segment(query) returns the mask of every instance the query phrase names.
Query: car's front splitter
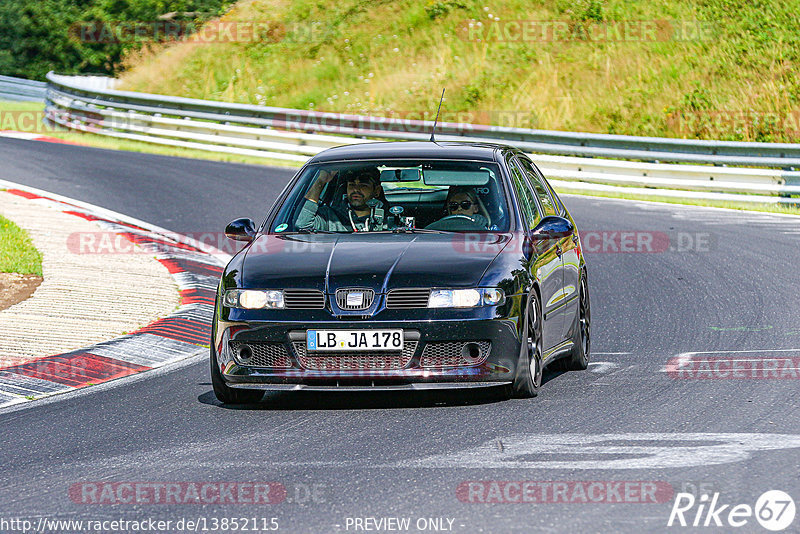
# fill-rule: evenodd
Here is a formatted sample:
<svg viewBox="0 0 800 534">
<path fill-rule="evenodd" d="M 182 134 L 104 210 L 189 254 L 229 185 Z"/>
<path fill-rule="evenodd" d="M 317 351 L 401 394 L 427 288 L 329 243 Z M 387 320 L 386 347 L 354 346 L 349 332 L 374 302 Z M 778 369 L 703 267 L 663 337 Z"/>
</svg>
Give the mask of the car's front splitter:
<svg viewBox="0 0 800 534">
<path fill-rule="evenodd" d="M 365 329 L 402 328 L 407 334 L 407 338 L 416 341 L 416 346 L 407 364 L 400 368 L 317 369 L 307 368 L 314 356 L 299 358 L 294 344 L 305 337 L 304 332 L 308 324 L 256 323 L 235 326 L 232 336 L 226 331 L 218 349 L 224 352 L 230 341 L 248 343 L 265 342 L 282 344 L 291 363 L 289 368 L 275 368 L 244 365 L 231 354 L 220 354 L 219 360 L 223 363 L 222 376 L 229 387 L 260 389 L 358 388 L 375 389 L 385 387 L 395 389 L 416 389 L 478 387 L 507 384 L 512 381 L 520 350 L 516 321 L 507 319 L 480 319 L 469 321 L 444 321 L 407 323 L 391 322 L 345 322 L 315 323 L 312 328 Z M 443 367 L 425 367 L 420 364 L 426 344 L 450 342 L 488 341 L 491 345 L 488 357 L 478 364 Z"/>
<path fill-rule="evenodd" d="M 395 385 L 378 383 L 371 385 L 331 385 L 309 384 L 280 384 L 270 383 L 266 384 L 244 383 L 232 383 L 228 386 L 239 389 L 252 389 L 268 391 L 315 391 L 320 392 L 345 390 L 350 391 L 418 391 L 475 388 L 494 388 L 511 385 L 510 381 L 505 382 L 440 382 L 399 384 Z"/>
</svg>

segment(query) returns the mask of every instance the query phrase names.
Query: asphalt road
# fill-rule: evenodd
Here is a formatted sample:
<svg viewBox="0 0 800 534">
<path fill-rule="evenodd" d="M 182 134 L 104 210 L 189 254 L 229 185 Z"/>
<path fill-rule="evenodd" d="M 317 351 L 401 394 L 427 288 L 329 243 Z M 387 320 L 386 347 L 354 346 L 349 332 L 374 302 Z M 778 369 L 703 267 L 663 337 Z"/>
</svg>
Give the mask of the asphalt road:
<svg viewBox="0 0 800 534">
<path fill-rule="evenodd" d="M 563 198 L 585 236 L 593 314 L 593 363 L 589 371 L 548 375 L 538 399 L 505 401 L 494 392 L 344 394 L 296 393 L 269 394 L 260 406 L 234 409 L 217 404 L 211 391 L 207 360 L 115 387 L 50 403 L 31 403 L 19 410 L 0 412 L 0 532 L 6 519 L 159 520 L 204 519 L 211 530 L 213 518 L 276 518 L 280 532 L 355 532 L 378 526 L 403 528 L 403 524 L 365 522 L 365 518 L 409 518 L 409 531 L 432 530 L 437 517 L 453 532 L 659 532 L 665 530 L 678 491 L 717 493 L 719 505 L 754 504 L 766 490 L 782 490 L 800 499 L 800 417 L 798 388 L 800 347 L 800 279 L 797 275 L 800 223 L 797 219 L 686 207 L 568 196 Z M 220 231 L 228 220 L 242 215 L 259 219 L 293 172 L 262 167 L 214 163 L 4 139 L 0 141 L 0 177 L 103 206 L 178 232 Z M 101 482 L 215 482 L 278 482 L 287 489 L 286 501 L 276 504 L 84 504 L 79 491 Z M 692 352 L 682 358 L 737 358 L 749 370 L 733 380 L 722 372 L 671 374 L 664 371 L 672 357 Z M 726 527 L 671 527 L 676 531 L 768 532 L 751 516 L 740 529 L 727 526 L 729 507 L 719 517 Z M 517 498 L 520 486 L 489 481 L 542 481 L 532 498 L 549 502 L 497 503 Z M 625 481 L 651 482 L 659 490 L 651 500 L 623 490 Z M 794 358 L 776 375 L 753 368 L 776 356 Z M 612 249 L 653 240 L 654 252 L 616 252 Z M 601 482 L 590 495 L 602 502 L 579 502 L 590 481 Z M 553 492 L 548 482 L 567 482 L 568 493 Z M 698 504 L 684 514 L 691 526 Z M 799 518 L 786 531 L 800 531 Z M 619 232 L 640 232 L 622 240 Z"/>
</svg>

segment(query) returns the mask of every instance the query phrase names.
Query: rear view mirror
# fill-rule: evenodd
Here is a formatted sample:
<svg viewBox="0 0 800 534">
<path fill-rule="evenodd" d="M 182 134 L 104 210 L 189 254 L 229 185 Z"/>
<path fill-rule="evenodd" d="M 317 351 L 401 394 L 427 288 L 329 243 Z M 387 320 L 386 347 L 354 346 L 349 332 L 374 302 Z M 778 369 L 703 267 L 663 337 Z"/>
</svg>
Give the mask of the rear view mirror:
<svg viewBox="0 0 800 534">
<path fill-rule="evenodd" d="M 418 167 L 412 168 L 378 168 L 381 169 L 381 182 L 418 182 L 420 179 L 420 170 Z"/>
<path fill-rule="evenodd" d="M 225 233 L 227 238 L 238 241 L 252 241 L 256 235 L 255 223 L 250 218 L 240 218 L 231 222 L 226 226 Z"/>
<path fill-rule="evenodd" d="M 550 239 L 559 239 L 570 236 L 574 231 L 574 225 L 570 220 L 559 216 L 547 216 L 541 220 L 539 224 L 531 231 L 531 238 L 539 240 Z"/>
</svg>

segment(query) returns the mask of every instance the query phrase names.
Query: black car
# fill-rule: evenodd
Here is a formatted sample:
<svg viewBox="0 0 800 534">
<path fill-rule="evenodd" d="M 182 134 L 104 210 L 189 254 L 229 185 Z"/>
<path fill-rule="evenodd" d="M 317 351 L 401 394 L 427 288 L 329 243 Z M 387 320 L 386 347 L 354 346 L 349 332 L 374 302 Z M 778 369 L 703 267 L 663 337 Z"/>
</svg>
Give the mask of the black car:
<svg viewBox="0 0 800 534">
<path fill-rule="evenodd" d="M 504 386 L 512 397 L 534 397 L 540 387 L 543 367 L 553 363 L 568 371 L 587 368 L 590 345 L 590 308 L 586 270 L 578 231 L 568 211 L 529 157 L 514 147 L 491 144 L 432 142 L 364 143 L 329 149 L 312 158 L 290 182 L 259 227 L 250 219 L 233 220 L 225 230 L 229 238 L 248 242 L 225 268 L 217 294 L 210 353 L 213 388 L 218 400 L 229 404 L 259 401 L 265 390 L 334 389 L 417 389 Z"/>
</svg>

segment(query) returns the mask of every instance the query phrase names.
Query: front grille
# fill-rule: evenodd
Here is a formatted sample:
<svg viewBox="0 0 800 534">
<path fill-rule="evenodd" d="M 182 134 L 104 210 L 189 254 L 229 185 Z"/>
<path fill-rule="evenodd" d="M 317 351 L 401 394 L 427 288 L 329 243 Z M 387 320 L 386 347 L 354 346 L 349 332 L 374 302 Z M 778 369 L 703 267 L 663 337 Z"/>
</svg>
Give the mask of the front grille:
<svg viewBox="0 0 800 534">
<path fill-rule="evenodd" d="M 372 289 L 341 289 L 336 291 L 336 298 L 337 306 L 342 310 L 361 310 L 368 309 L 373 303 L 375 294 Z M 352 294 L 356 294 L 361 293 L 362 297 L 359 305 L 352 305 L 347 303 L 347 297 Z"/>
<path fill-rule="evenodd" d="M 293 367 L 291 360 L 284 344 L 272 342 L 251 342 L 229 341 L 229 347 L 234 356 L 236 363 L 244 366 L 259 367 L 280 368 L 284 369 Z M 245 347 L 249 348 L 251 355 L 249 358 L 242 358 L 239 351 Z"/>
<path fill-rule="evenodd" d="M 477 342 L 430 342 L 425 345 L 420 361 L 420 367 L 437 368 L 451 367 L 474 366 L 483 363 L 488 357 L 490 350 L 492 344 L 488 341 L 479 341 Z M 465 345 L 469 343 L 477 345 L 478 350 L 476 355 L 464 354 Z"/>
<path fill-rule="evenodd" d="M 284 301 L 286 309 L 324 309 L 325 305 L 325 297 L 322 291 L 311 289 L 286 289 L 284 292 Z"/>
<path fill-rule="evenodd" d="M 395 289 L 390 291 L 387 296 L 387 308 L 403 309 L 416 308 L 427 308 L 430 294 L 430 289 L 426 288 L 412 288 L 410 289 Z"/>
<path fill-rule="evenodd" d="M 302 367 L 312 370 L 337 371 L 346 370 L 398 370 L 407 367 L 414 355 L 417 345 L 417 341 L 405 341 L 402 352 L 329 353 L 324 353 L 309 355 L 306 350 L 306 341 L 296 341 L 291 344 L 296 356 Z"/>
</svg>

